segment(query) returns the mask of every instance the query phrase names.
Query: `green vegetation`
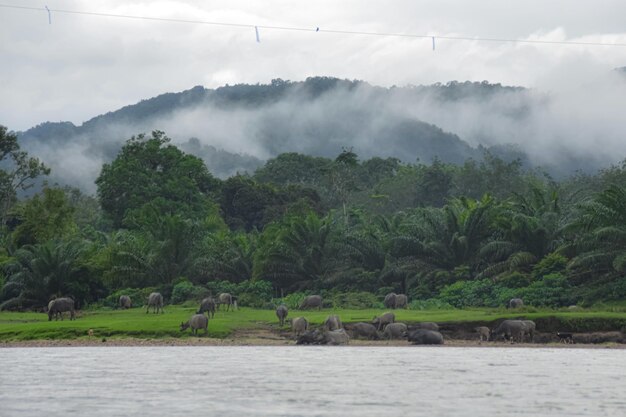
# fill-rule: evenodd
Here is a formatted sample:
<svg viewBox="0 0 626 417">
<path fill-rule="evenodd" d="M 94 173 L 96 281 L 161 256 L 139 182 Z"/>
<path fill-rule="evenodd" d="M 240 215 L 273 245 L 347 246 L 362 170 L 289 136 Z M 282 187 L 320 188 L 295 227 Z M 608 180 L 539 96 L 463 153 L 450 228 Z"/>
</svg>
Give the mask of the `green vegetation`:
<svg viewBox="0 0 626 417">
<path fill-rule="evenodd" d="M 39 194 L 18 201 L 16 191 L 47 172 L 46 167 L 20 150 L 14 135 L 2 127 L 2 158 L 13 162 L 22 173 L 2 166 L 0 179 L 9 198 L 3 198 L 0 233 L 0 310 L 44 311 L 51 297 L 72 296 L 81 311 L 100 306 L 115 307 L 120 294 L 131 295 L 135 304 L 143 304 L 149 291 L 160 291 L 168 303 L 199 302 L 204 296 L 228 292 L 237 296 L 241 307 L 272 309 L 278 299 L 295 308 L 306 294 L 322 294 L 327 308 L 364 310 L 362 315 L 381 308 L 384 295 L 392 291 L 407 294 L 415 311 L 449 308 L 503 307 L 510 298 L 520 297 L 532 308 L 556 308 L 625 301 L 626 293 L 626 165 L 611 167 L 592 176 L 576 176 L 557 183 L 544 173 L 526 170 L 519 160 L 506 161 L 486 152 L 480 160 L 469 159 L 460 165 L 441 162 L 405 164 L 393 158 L 374 158 L 363 161 L 348 147 L 333 159 L 289 153 L 270 160 L 252 176 L 236 175 L 224 180 L 216 179 L 201 159 L 179 150 L 162 131 L 130 138 L 112 163 L 104 165 L 97 181 L 97 197 L 85 196 L 76 189 L 45 186 Z M 212 331 L 224 335 L 230 328 L 217 321 Z M 171 331 L 174 321 L 162 327 L 137 332 Z M 125 315 L 120 312 L 110 312 L 111 318 Z M 73 329 L 72 324 L 63 324 L 61 328 Z"/>
</svg>

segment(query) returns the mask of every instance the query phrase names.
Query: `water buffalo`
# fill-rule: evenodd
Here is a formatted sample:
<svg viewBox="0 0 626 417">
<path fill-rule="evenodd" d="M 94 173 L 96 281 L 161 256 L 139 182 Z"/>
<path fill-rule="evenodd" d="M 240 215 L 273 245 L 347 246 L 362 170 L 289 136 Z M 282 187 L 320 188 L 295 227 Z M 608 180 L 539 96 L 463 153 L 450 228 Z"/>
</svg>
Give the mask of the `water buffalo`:
<svg viewBox="0 0 626 417">
<path fill-rule="evenodd" d="M 161 313 L 164 313 L 163 304 L 163 298 L 161 294 L 157 292 L 154 292 L 149 295 L 148 300 L 146 312 L 147 314 L 149 311 L 150 307 L 152 307 L 154 313 L 158 313 L 159 309 L 161 310 Z"/>
<path fill-rule="evenodd" d="M 56 296 L 54 299 L 50 300 L 48 304 L 47 311 L 49 312 L 52 307 L 53 304 L 56 299 Z M 60 315 L 62 319 L 62 313 L 57 311 L 55 314 L 55 320 L 58 320 L 58 318 Z"/>
<path fill-rule="evenodd" d="M 369 340 L 374 340 L 379 338 L 377 331 L 375 326 L 369 323 L 360 322 L 355 324 L 351 326 L 352 338 L 363 338 Z"/>
<path fill-rule="evenodd" d="M 423 329 L 418 329 L 408 333 L 408 341 L 414 344 L 427 345 L 439 345 L 444 344 L 444 340 L 442 334 L 436 331 L 427 330 Z"/>
<path fill-rule="evenodd" d="M 119 299 L 119 304 L 120 308 L 125 309 L 130 309 L 132 306 L 131 298 L 130 297 L 126 295 L 122 295 Z"/>
<path fill-rule="evenodd" d="M 322 305 L 322 297 L 318 295 L 311 295 L 306 297 L 305 298 L 302 302 L 299 307 L 301 310 L 308 309 L 316 308 L 321 311 Z"/>
<path fill-rule="evenodd" d="M 291 323 L 292 327 L 292 331 L 293 331 L 295 336 L 297 337 L 307 331 L 308 327 L 308 321 L 303 317 L 297 317 L 293 319 L 292 319 Z"/>
<path fill-rule="evenodd" d="M 213 318 L 215 314 L 216 308 L 216 304 L 215 300 L 211 297 L 205 297 L 201 302 L 199 309 L 196 314 L 203 314 L 207 311 L 207 316 Z"/>
<path fill-rule="evenodd" d="M 340 318 L 336 315 L 329 315 L 325 321 L 323 325 L 324 329 L 331 331 L 337 330 L 342 328 L 343 326 Z"/>
<path fill-rule="evenodd" d="M 180 324 L 180 330 L 183 331 L 191 327 L 193 335 L 197 335 L 197 331 L 201 329 L 205 329 L 205 335 L 208 335 L 208 321 L 209 321 L 208 317 L 203 314 L 195 314 L 186 322 Z"/>
<path fill-rule="evenodd" d="M 501 337 L 508 340 L 512 343 L 517 340 L 517 341 L 522 342 L 525 334 L 527 330 L 527 326 L 523 321 L 519 320 L 505 320 L 497 326 L 491 333 L 492 340 L 497 340 Z"/>
<path fill-rule="evenodd" d="M 288 314 L 288 308 L 283 304 L 281 304 L 276 310 L 276 315 L 278 318 L 280 326 L 282 327 Z"/>
<path fill-rule="evenodd" d="M 233 310 L 237 309 L 237 297 L 234 296 L 229 293 L 221 293 L 218 297 L 219 302 L 218 306 L 218 310 L 222 304 L 226 305 L 227 310 L 225 311 L 229 311 L 232 305 Z"/>
<path fill-rule="evenodd" d="M 568 344 L 573 344 L 574 342 L 573 337 L 573 333 L 569 332 L 557 332 L 557 338 L 558 336 L 560 342 Z"/>
<path fill-rule="evenodd" d="M 508 308 L 514 309 L 516 308 L 520 308 L 524 306 L 523 300 L 519 298 L 514 298 L 510 300 L 508 304 Z"/>
<path fill-rule="evenodd" d="M 52 321 L 52 316 L 60 314 L 63 321 L 63 317 L 62 313 L 68 311 L 70 312 L 70 320 L 75 320 L 74 300 L 65 297 L 63 298 L 58 298 L 53 300 L 49 303 L 49 307 L 48 311 L 49 321 Z"/>
<path fill-rule="evenodd" d="M 376 326 L 378 331 L 382 331 L 387 324 L 392 323 L 395 321 L 395 314 L 390 312 L 387 312 L 378 317 L 374 317 L 372 323 L 372 324 Z"/>
<path fill-rule="evenodd" d="M 408 306 L 408 297 L 404 294 L 398 294 L 396 297 L 396 302 L 395 307 L 396 309 L 403 308 L 407 308 Z"/>
<path fill-rule="evenodd" d="M 435 331 L 439 331 L 439 327 L 437 323 L 431 322 L 420 322 L 416 324 L 411 326 L 413 330 L 414 329 L 418 329 Z"/>
<path fill-rule="evenodd" d="M 490 338 L 490 334 L 491 332 L 489 328 L 485 326 L 480 326 L 475 328 L 475 331 L 478 333 L 480 342 L 484 341 L 488 341 Z"/>
<path fill-rule="evenodd" d="M 396 308 L 396 304 L 397 294 L 392 292 L 393 293 L 388 293 L 385 297 L 383 303 L 385 307 L 385 308 L 394 309 Z"/>
<path fill-rule="evenodd" d="M 349 343 L 349 337 L 343 328 L 338 330 L 330 331 L 324 331 L 316 330 L 308 331 L 299 336 L 297 340 L 297 344 L 309 344 L 324 345 L 328 344 L 333 345 L 341 345 Z"/>
<path fill-rule="evenodd" d="M 389 340 L 394 339 L 401 339 L 406 337 L 408 328 L 406 324 L 402 323 L 389 323 L 385 328 L 383 333 L 383 337 Z"/>
<path fill-rule="evenodd" d="M 522 321 L 526 326 L 526 328 L 525 333 L 529 335 L 531 344 L 533 341 L 534 343 L 534 337 L 536 329 L 536 325 L 534 321 L 528 320 L 522 320 Z"/>
</svg>

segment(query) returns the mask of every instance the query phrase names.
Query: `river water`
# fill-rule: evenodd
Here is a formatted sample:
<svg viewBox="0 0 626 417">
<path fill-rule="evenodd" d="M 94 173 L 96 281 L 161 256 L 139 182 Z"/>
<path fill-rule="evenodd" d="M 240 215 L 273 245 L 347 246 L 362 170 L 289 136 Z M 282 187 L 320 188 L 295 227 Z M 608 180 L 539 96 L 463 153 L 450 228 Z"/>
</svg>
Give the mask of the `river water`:
<svg viewBox="0 0 626 417">
<path fill-rule="evenodd" d="M 566 349 L 395 347 L 208 347 L 116 347 L 14 348 L 0 349 L 0 416 L 210 416 L 494 416 L 626 416 L 626 350 Z"/>
</svg>

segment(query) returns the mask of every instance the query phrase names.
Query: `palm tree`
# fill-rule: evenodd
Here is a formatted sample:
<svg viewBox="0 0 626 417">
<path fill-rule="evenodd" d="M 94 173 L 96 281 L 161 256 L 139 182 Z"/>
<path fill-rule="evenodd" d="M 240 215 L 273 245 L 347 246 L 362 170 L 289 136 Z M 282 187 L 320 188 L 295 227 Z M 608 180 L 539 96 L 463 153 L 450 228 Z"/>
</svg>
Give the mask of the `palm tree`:
<svg viewBox="0 0 626 417">
<path fill-rule="evenodd" d="M 8 279 L 2 290 L 2 297 L 5 301 L 0 305 L 0 309 L 17 306 L 17 307 L 40 308 L 46 306 L 52 296 L 76 295 L 77 283 L 81 278 L 82 269 L 79 260 L 83 250 L 83 244 L 77 241 L 63 242 L 50 242 L 44 244 L 26 245 L 16 251 L 12 260 L 5 268 Z"/>
<path fill-rule="evenodd" d="M 576 255 L 568 266 L 573 278 L 578 279 L 601 279 L 605 281 L 610 281 L 623 276 L 626 271 L 626 189 L 617 185 L 613 185 L 580 205 L 580 215 L 576 220 L 569 224 L 567 230 L 573 237 L 572 243 L 561 247 L 561 252 L 575 251 Z"/>
</svg>

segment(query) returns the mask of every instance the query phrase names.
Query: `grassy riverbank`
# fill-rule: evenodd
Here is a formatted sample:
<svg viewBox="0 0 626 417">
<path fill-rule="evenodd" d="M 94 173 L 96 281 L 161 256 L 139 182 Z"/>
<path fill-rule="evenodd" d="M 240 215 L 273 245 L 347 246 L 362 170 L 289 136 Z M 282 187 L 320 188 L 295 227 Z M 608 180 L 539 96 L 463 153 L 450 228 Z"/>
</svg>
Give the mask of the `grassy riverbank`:
<svg viewBox="0 0 626 417">
<path fill-rule="evenodd" d="M 179 332 L 180 323 L 187 320 L 195 311 L 196 307 L 168 306 L 165 314 L 146 314 L 144 309 L 83 311 L 78 313 L 77 320 L 49 321 L 45 313 L 20 313 L 4 312 L 0 313 L 0 342 L 30 341 L 37 340 L 66 340 L 87 338 L 88 330 L 92 329 L 96 338 L 106 338 L 121 339 L 125 338 L 142 339 L 190 338 L 190 331 Z M 602 311 L 557 311 L 553 310 L 531 311 L 517 311 L 493 309 L 472 309 L 468 310 L 395 310 L 396 320 L 408 323 L 423 321 L 433 321 L 441 324 L 472 325 L 479 323 L 488 324 L 503 318 L 525 317 L 537 321 L 539 330 L 550 331 L 557 329 L 580 332 L 622 330 L 626 325 L 626 312 Z M 214 338 L 236 337 L 237 333 L 262 329 L 280 331 L 274 311 L 242 308 L 234 312 L 219 312 L 209 323 L 209 337 Z M 305 316 L 313 325 L 320 325 L 329 314 L 338 314 L 345 323 L 368 321 L 382 312 L 374 309 L 362 310 L 326 309 L 321 311 L 291 311 L 289 317 Z M 287 325 L 281 330 L 288 331 Z"/>
</svg>

